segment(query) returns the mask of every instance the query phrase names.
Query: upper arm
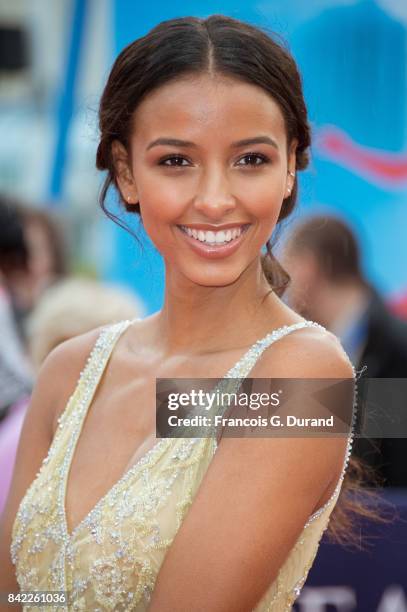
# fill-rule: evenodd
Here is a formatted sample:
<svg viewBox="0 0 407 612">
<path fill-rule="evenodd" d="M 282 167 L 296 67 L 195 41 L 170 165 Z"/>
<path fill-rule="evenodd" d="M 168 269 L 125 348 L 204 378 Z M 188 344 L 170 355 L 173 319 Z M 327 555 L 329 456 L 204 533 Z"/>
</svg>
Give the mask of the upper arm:
<svg viewBox="0 0 407 612">
<path fill-rule="evenodd" d="M 73 391 L 87 355 L 95 341 L 99 330 L 92 331 L 62 343 L 51 352 L 45 360 L 40 370 L 23 423 L 18 445 L 12 480 L 5 508 L 0 518 L 0 566 L 2 570 L 0 574 L 0 591 L 19 590 L 15 575 L 15 569 L 10 557 L 10 551 L 12 527 L 20 502 L 31 483 L 35 478 L 48 451 L 53 437 L 53 425 L 56 415 L 63 410 L 70 395 Z"/>
<path fill-rule="evenodd" d="M 274 580 L 326 487 L 343 464 L 347 438 L 299 437 L 270 437 L 266 438 L 226 438 L 222 439 L 190 509 L 166 556 L 157 580 L 150 610 L 163 612 L 175 609 L 179 612 L 206 610 L 213 612 L 245 612 L 254 608 Z M 312 378 L 353 378 L 353 370 L 348 358 L 333 339 L 310 334 L 306 341 L 287 337 L 276 344 L 258 371 L 257 378 L 273 377 Z"/>
</svg>

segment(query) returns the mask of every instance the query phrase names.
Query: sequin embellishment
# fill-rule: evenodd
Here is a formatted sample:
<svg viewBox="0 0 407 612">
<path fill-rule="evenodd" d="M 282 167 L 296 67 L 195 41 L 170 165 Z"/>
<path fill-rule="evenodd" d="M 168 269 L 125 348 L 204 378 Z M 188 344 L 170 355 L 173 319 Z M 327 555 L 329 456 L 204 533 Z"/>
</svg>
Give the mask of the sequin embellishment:
<svg viewBox="0 0 407 612">
<path fill-rule="evenodd" d="M 21 590 L 67 590 L 70 594 L 70 602 L 66 610 L 103 612 L 107 610 L 144 612 L 147 608 L 161 564 L 194 498 L 217 447 L 216 440 L 212 438 L 171 438 L 158 440 L 151 449 L 122 476 L 69 534 L 65 513 L 66 486 L 69 470 L 82 425 L 95 391 L 116 341 L 132 322 L 124 321 L 104 328 L 99 336 L 75 389 L 58 421 L 58 427 L 47 455 L 21 502 L 13 525 L 10 551 Z M 278 576 L 256 608 L 256 612 L 287 610 L 299 593 L 317 551 L 319 540 L 328 523 L 330 513 L 340 492 L 341 479 L 329 501 L 310 517 Z M 245 378 L 268 346 L 288 333 L 306 326 L 321 326 L 309 320 L 275 330 L 254 344 L 223 378 Z M 351 445 L 350 440 L 342 476 L 349 460 Z M 44 610 L 61 610 L 65 608 L 48 606 Z M 287 581 L 288 576 L 295 577 L 291 586 Z"/>
</svg>

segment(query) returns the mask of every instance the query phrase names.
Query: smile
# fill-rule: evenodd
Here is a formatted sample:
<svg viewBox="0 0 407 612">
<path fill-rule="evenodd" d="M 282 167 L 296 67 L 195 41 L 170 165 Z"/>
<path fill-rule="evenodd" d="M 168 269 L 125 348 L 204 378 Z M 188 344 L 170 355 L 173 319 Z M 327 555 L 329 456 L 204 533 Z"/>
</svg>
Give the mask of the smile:
<svg viewBox="0 0 407 612">
<path fill-rule="evenodd" d="M 176 226 L 180 234 L 194 252 L 198 255 L 207 259 L 214 260 L 230 256 L 240 247 L 246 236 L 251 224 L 246 224 L 219 231 L 210 231 L 194 229 L 179 225 Z"/>
<path fill-rule="evenodd" d="M 237 239 L 249 226 L 249 224 L 238 226 L 226 230 L 216 231 L 208 231 L 193 229 L 182 225 L 178 227 L 190 237 L 212 246 L 228 244 L 230 242 Z"/>
</svg>

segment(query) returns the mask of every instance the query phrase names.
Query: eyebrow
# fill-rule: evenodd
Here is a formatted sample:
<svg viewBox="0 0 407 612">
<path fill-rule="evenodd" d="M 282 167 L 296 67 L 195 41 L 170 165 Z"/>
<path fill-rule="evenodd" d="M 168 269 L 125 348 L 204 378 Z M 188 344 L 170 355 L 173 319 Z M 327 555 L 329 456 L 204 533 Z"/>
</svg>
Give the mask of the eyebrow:
<svg viewBox="0 0 407 612">
<path fill-rule="evenodd" d="M 278 150 L 278 146 L 275 140 L 267 136 L 258 136 L 237 141 L 231 144 L 231 148 L 237 148 L 254 144 L 268 144 L 272 146 Z M 184 147 L 197 148 L 196 144 L 192 142 L 173 138 L 158 138 L 150 143 L 147 147 L 149 151 L 152 147 L 162 145 L 167 145 L 180 147 Z"/>
</svg>

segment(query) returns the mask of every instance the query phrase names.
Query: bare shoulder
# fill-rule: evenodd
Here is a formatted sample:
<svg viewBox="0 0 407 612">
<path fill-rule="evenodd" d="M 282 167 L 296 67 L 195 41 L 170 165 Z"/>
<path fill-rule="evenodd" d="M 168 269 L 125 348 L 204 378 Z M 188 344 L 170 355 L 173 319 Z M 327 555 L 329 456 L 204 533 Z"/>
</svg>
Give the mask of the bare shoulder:
<svg viewBox="0 0 407 612">
<path fill-rule="evenodd" d="M 226 461 L 231 459 L 232 455 L 239 455 L 238 462 L 248 453 L 243 461 L 262 466 L 260 470 L 266 482 L 270 478 L 271 488 L 275 485 L 276 474 L 270 475 L 267 466 L 272 456 L 282 476 L 290 474 L 291 487 L 287 487 L 287 495 L 300 493 L 304 499 L 313 500 L 312 510 L 319 506 L 319 501 L 333 490 L 343 466 L 347 442 L 346 435 L 336 437 L 308 436 L 302 437 L 273 437 L 248 440 L 231 439 L 222 441 L 219 448 L 219 462 L 224 455 Z M 250 376 L 264 378 L 354 379 L 354 368 L 339 340 L 333 333 L 320 327 L 309 326 L 290 332 L 271 345 L 260 357 Z"/>
<path fill-rule="evenodd" d="M 313 325 L 289 333 L 276 342 L 265 351 L 253 372 L 253 376 L 263 378 L 355 379 L 355 370 L 338 337 L 328 330 Z M 304 497 L 314 498 L 314 510 L 322 505 L 329 498 L 335 487 L 343 467 L 347 444 L 347 436 L 327 437 L 304 436 L 303 438 L 293 437 L 265 440 L 259 443 L 259 452 L 266 456 L 268 452 L 278 453 L 282 462 L 281 473 L 290 468 L 289 456 L 294 462 L 290 465 L 296 471 L 291 480 L 296 489 L 303 492 Z M 353 408 L 350 404 L 345 412 L 350 415 Z"/>
<path fill-rule="evenodd" d="M 167 555 L 159 574 L 150 612 L 167 609 L 181 600 L 183 604 L 178 610 L 206 609 L 243 611 L 254 608 L 267 588 L 273 581 L 302 532 L 309 517 L 327 501 L 337 483 L 344 462 L 346 450 L 346 437 L 307 437 L 272 437 L 239 438 L 225 437 L 221 440 L 192 505 Z M 255 377 L 353 377 L 352 366 L 338 339 L 334 335 L 319 328 L 308 327 L 299 329 L 283 337 L 264 352 L 257 364 Z M 173 583 L 174 574 L 181 578 Z M 247 574 L 253 578 L 247 581 Z"/>
<path fill-rule="evenodd" d="M 18 590 L 14 568 L 10 556 L 10 550 L 12 527 L 21 499 L 34 479 L 49 449 L 55 430 L 54 423 L 65 406 L 68 398 L 72 393 L 88 356 L 100 333 L 101 327 L 61 343 L 49 354 L 42 365 L 28 406 L 26 410 L 17 448 L 14 470 L 6 505 L 0 519 L 0 563 L 2 570 L 0 577 L 0 591 Z"/>
<path fill-rule="evenodd" d="M 338 337 L 328 330 L 313 325 L 295 330 L 287 334 L 271 345 L 264 353 L 256 366 L 256 376 L 260 377 L 264 376 L 275 377 L 304 378 L 310 377 L 321 378 L 354 378 L 353 366 Z"/>
<path fill-rule="evenodd" d="M 40 372 L 38 385 L 41 379 L 46 386 L 48 397 L 52 398 L 53 407 L 52 412 L 52 431 L 55 432 L 58 417 L 64 409 L 67 401 L 74 390 L 80 377 L 80 375 L 103 329 L 102 326 L 66 340 L 53 349 L 44 362 Z"/>
</svg>

